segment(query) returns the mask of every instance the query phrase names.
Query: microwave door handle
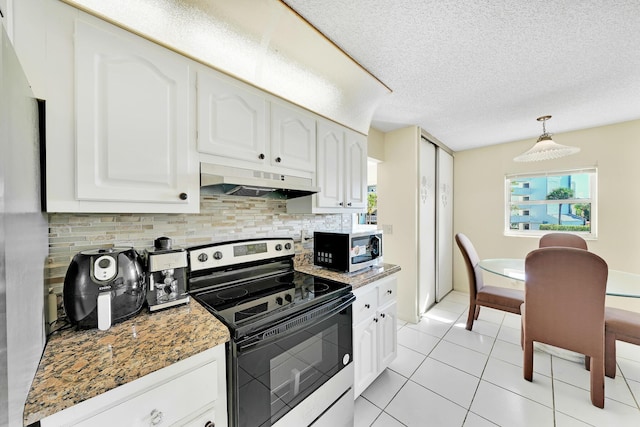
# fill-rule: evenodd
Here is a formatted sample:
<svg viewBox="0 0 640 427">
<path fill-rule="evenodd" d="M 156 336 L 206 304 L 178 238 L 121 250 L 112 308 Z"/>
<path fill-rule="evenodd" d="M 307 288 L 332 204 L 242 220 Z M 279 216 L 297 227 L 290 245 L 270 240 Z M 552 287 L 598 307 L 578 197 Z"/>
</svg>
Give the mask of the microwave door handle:
<svg viewBox="0 0 640 427">
<path fill-rule="evenodd" d="M 375 259 L 379 257 L 381 253 L 381 241 L 380 237 L 376 236 L 371 236 L 370 240 L 371 248 L 372 246 L 371 253 L 371 259 Z M 373 250 L 374 246 L 378 250 Z"/>
</svg>

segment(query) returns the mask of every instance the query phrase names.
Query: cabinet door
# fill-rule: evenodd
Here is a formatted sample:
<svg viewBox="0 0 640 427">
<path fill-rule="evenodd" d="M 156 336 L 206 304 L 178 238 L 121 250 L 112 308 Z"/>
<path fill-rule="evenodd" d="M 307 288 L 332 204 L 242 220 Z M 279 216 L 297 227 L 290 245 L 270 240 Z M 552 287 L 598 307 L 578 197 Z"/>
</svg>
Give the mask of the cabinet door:
<svg viewBox="0 0 640 427">
<path fill-rule="evenodd" d="M 345 206 L 349 208 L 360 208 L 365 209 L 367 205 L 367 138 L 364 136 L 355 132 L 347 131 L 345 137 Z"/>
<path fill-rule="evenodd" d="M 344 205 L 343 192 L 344 194 L 344 138 L 342 128 L 321 121 L 318 125 L 318 143 L 317 185 L 322 189 L 317 195 L 317 207 L 338 208 Z"/>
<path fill-rule="evenodd" d="M 211 73 L 199 72 L 197 86 L 198 124 L 198 151 L 218 156 L 235 159 L 257 164 L 264 164 L 267 157 L 265 131 L 266 109 L 266 102 L 263 96 L 226 81 Z"/>
<path fill-rule="evenodd" d="M 76 196 L 78 200 L 152 202 L 188 204 L 191 197 L 199 204 L 199 194 L 189 194 L 189 162 L 190 138 L 189 123 L 190 69 L 188 63 L 141 39 L 122 38 L 116 33 L 101 29 L 82 21 L 76 21 L 76 173 Z"/>
<path fill-rule="evenodd" d="M 397 319 L 396 315 L 397 311 L 397 304 L 394 302 L 379 309 L 378 316 L 379 321 L 378 324 L 379 329 L 378 340 L 379 356 L 380 360 L 379 369 L 380 371 L 387 367 L 396 358 L 397 352 Z"/>
<path fill-rule="evenodd" d="M 316 169 L 316 122 L 314 118 L 295 109 L 276 103 L 271 103 L 271 146 L 270 161 L 272 166 L 296 170 L 313 174 Z"/>
<path fill-rule="evenodd" d="M 378 346 L 377 339 L 378 321 L 377 316 L 373 315 L 354 327 L 353 336 L 354 344 L 353 342 L 354 367 L 355 371 L 354 378 L 354 385 L 355 397 L 359 396 L 375 379 L 378 374 Z"/>
</svg>

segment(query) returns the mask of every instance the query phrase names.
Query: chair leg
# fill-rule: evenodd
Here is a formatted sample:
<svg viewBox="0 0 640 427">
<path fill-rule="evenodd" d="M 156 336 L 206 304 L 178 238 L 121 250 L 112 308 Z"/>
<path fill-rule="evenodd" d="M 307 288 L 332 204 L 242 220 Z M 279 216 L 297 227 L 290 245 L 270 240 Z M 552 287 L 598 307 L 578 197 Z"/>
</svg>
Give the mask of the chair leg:
<svg viewBox="0 0 640 427">
<path fill-rule="evenodd" d="M 472 330 L 475 314 L 477 310 L 477 307 L 475 303 L 471 303 L 469 307 L 468 318 L 467 317 L 466 329 L 470 331 Z"/>
<path fill-rule="evenodd" d="M 616 337 L 614 333 L 605 333 L 605 375 L 611 378 L 615 378 L 616 372 Z"/>
<path fill-rule="evenodd" d="M 584 363 L 585 365 L 585 369 L 589 371 L 590 369 L 590 356 L 585 355 Z M 605 347 L 606 349 L 606 346 Z M 605 351 L 606 353 L 606 350 Z"/>
<path fill-rule="evenodd" d="M 533 373 L 533 341 L 528 339 L 525 332 L 524 337 L 524 352 L 523 369 L 524 379 L 531 382 Z"/>
<path fill-rule="evenodd" d="M 474 320 L 477 320 L 479 316 L 480 312 L 480 310 L 481 306 L 477 305 L 476 306 L 475 311 Z"/>
<path fill-rule="evenodd" d="M 599 408 L 604 408 L 604 397 L 605 393 L 604 386 L 604 360 L 599 357 L 591 357 L 591 373 L 590 377 L 591 399 L 593 405 Z"/>
</svg>

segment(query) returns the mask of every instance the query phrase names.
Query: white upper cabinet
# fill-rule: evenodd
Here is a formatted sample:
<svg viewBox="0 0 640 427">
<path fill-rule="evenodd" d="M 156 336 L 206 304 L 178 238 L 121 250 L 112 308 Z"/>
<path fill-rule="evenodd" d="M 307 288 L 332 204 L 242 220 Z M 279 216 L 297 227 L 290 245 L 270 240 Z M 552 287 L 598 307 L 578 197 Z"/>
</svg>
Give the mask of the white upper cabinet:
<svg viewBox="0 0 640 427">
<path fill-rule="evenodd" d="M 249 86 L 213 71 L 204 69 L 198 72 L 197 94 L 198 116 L 198 151 L 206 156 L 201 156 L 202 161 L 225 166 L 232 166 L 262 171 L 300 176 L 312 178 L 315 171 L 315 156 L 316 118 L 302 109 L 277 101 L 267 94 Z"/>
<path fill-rule="evenodd" d="M 274 166 L 297 170 L 304 172 L 312 172 L 316 170 L 316 121 L 314 117 L 304 113 L 300 110 L 280 103 L 272 102 L 270 111 L 271 143 L 270 164 Z"/>
<path fill-rule="evenodd" d="M 345 149 L 343 129 L 339 126 L 326 123 L 320 123 L 318 127 L 318 153 L 317 184 L 322 190 L 316 195 L 317 199 L 317 206 L 338 209 L 344 206 L 343 192 L 344 194 L 344 155 Z"/>
<path fill-rule="evenodd" d="M 17 2 L 14 16 L 18 51 L 23 56 L 29 78 L 37 89 L 36 96 L 46 100 L 46 190 L 47 212 L 104 212 L 193 213 L 199 211 L 199 167 L 195 142 L 195 77 L 191 61 L 184 57 L 61 2 Z"/>
<path fill-rule="evenodd" d="M 238 85 L 223 80 L 211 72 L 199 72 L 197 85 L 198 125 L 198 148 L 199 152 L 261 165 L 265 163 L 266 155 L 266 102 L 262 94 L 244 89 Z"/>
<path fill-rule="evenodd" d="M 317 185 L 322 190 L 316 195 L 287 200 L 287 210 L 291 213 L 331 213 L 364 212 L 367 206 L 367 140 L 365 136 L 328 121 L 319 121 L 318 126 L 317 151 Z"/>
<path fill-rule="evenodd" d="M 351 208 L 366 209 L 368 196 L 367 187 L 367 140 L 365 136 L 352 131 L 345 131 L 345 191 L 344 198 L 346 207 Z"/>
<path fill-rule="evenodd" d="M 194 201 L 196 210 L 199 203 L 199 189 L 190 185 L 189 156 L 189 126 L 190 70 L 188 62 L 141 39 L 133 40 L 118 35 L 78 19 L 75 32 L 76 96 L 76 150 L 77 200 L 151 202 L 188 206 Z"/>
</svg>

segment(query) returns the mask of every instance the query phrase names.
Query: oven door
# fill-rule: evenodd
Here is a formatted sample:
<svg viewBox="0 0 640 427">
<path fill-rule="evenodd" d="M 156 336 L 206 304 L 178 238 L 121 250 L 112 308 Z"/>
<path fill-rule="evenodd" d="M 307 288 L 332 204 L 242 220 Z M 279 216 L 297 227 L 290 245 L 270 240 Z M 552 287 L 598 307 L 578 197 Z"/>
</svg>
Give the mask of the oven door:
<svg viewBox="0 0 640 427">
<path fill-rule="evenodd" d="M 352 361 L 352 304 L 355 297 L 351 293 L 282 322 L 258 334 L 240 339 L 230 345 L 230 371 L 231 393 L 229 405 L 231 425 L 244 427 L 271 426 L 345 367 Z M 343 394 L 344 390 L 334 397 L 336 401 Z"/>
</svg>

